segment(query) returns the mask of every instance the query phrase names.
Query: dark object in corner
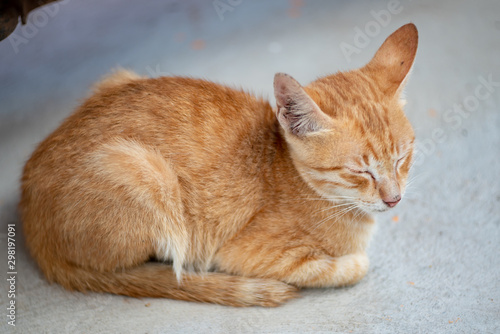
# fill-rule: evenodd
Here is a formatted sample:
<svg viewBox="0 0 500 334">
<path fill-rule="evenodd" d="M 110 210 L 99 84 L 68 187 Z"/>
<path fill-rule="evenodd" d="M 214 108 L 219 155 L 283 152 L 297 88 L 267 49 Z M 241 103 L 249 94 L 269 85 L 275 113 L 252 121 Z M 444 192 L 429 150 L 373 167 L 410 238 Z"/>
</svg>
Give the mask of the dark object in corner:
<svg viewBox="0 0 500 334">
<path fill-rule="evenodd" d="M 7 38 L 15 29 L 19 22 L 19 17 L 21 17 L 21 23 L 26 25 L 26 20 L 29 12 L 34 9 L 52 2 L 57 0 L 6 0 L 0 2 L 0 40 Z"/>
</svg>

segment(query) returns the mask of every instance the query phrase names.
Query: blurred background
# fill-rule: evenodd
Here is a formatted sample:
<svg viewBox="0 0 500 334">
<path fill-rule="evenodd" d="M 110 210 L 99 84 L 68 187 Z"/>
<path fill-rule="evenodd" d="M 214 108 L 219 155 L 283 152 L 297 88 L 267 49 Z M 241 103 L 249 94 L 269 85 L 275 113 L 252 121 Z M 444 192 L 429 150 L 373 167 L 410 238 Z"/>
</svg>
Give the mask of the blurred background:
<svg viewBox="0 0 500 334">
<path fill-rule="evenodd" d="M 315 1 L 186 0 L 182 1 L 66 0 L 43 6 L 30 12 L 24 25 L 19 25 L 0 45 L 0 248 L 0 303 L 3 314 L 11 299 L 7 294 L 7 224 L 14 224 L 16 231 L 16 328 L 18 333 L 139 332 L 231 333 L 248 332 L 288 333 L 306 332 L 499 333 L 500 328 L 500 2 L 496 0 L 467 1 L 463 0 Z M 151 77 L 173 75 L 198 77 L 245 89 L 274 102 L 272 84 L 275 72 L 287 72 L 304 85 L 323 75 L 359 67 L 367 63 L 387 36 L 407 22 L 415 22 L 420 34 L 419 48 L 413 70 L 406 89 L 406 112 L 416 131 L 419 151 L 406 197 L 397 208 L 379 217 L 378 230 L 369 249 L 371 268 L 366 278 L 356 286 L 344 289 L 315 289 L 303 291 L 301 298 L 275 309 L 250 308 L 242 309 L 158 299 L 135 299 L 109 295 L 69 293 L 58 286 L 47 284 L 24 248 L 21 223 L 16 210 L 21 169 L 38 142 L 52 131 L 89 93 L 89 86 L 114 68 L 121 66 Z M 3 315 L 0 319 L 0 332 L 15 332 Z"/>
</svg>

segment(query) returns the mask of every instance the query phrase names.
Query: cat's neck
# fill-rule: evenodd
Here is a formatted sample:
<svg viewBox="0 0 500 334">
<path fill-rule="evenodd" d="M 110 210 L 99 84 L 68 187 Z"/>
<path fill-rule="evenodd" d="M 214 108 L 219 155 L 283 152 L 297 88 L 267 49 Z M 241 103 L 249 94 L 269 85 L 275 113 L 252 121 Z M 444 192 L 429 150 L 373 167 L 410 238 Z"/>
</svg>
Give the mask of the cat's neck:
<svg viewBox="0 0 500 334">
<path fill-rule="evenodd" d="M 268 139 L 269 141 L 266 146 L 269 150 L 267 153 L 271 159 L 267 160 L 269 164 L 268 168 L 269 172 L 266 176 L 267 180 L 270 187 L 269 191 L 276 194 L 275 198 L 291 198 L 295 196 L 318 196 L 306 183 L 302 178 L 294 165 L 290 151 L 284 135 L 284 131 L 276 119 L 269 127 L 269 132 L 273 134 Z"/>
</svg>

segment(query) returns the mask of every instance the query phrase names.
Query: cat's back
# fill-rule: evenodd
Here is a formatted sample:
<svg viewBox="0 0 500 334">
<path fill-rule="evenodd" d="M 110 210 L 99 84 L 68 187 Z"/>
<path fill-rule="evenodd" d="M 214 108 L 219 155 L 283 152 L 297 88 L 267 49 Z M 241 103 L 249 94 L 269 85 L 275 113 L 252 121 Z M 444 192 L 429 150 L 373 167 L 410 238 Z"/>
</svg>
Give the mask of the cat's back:
<svg viewBox="0 0 500 334">
<path fill-rule="evenodd" d="M 70 134 L 83 135 L 77 131 L 84 128 L 86 134 L 98 139 L 116 136 L 132 137 L 145 143 L 155 144 L 158 137 L 167 142 L 169 137 L 175 137 L 177 141 L 184 137 L 203 141 L 206 147 L 207 141 L 223 139 L 227 142 L 231 140 L 232 134 L 237 134 L 258 128 L 269 121 L 273 121 L 273 113 L 268 103 L 245 92 L 204 80 L 181 77 L 162 77 L 153 79 L 137 79 L 98 89 L 59 129 Z"/>
<path fill-rule="evenodd" d="M 58 226 L 58 232 L 70 231 L 77 222 L 85 222 L 88 229 L 94 229 L 92 222 L 118 218 L 130 205 L 140 205 L 142 209 L 135 208 L 130 214 L 150 213 L 152 204 L 161 206 L 167 201 L 162 197 L 174 190 L 177 199 L 189 204 L 186 214 L 192 222 L 203 222 L 208 235 L 217 230 L 217 226 L 234 226 L 228 229 L 220 228 L 222 236 L 230 236 L 238 226 L 232 223 L 247 221 L 262 204 L 262 195 L 266 188 L 264 167 L 273 157 L 273 141 L 275 121 L 272 109 L 269 104 L 244 92 L 202 80 L 176 77 L 154 79 L 130 78 L 123 80 L 108 80 L 98 84 L 95 92 L 49 136 L 39 145 L 25 166 L 22 179 L 21 213 L 24 218 L 26 234 L 32 239 L 45 226 Z M 109 214 L 111 218 L 102 218 L 98 213 Z M 246 205 L 238 206 L 241 197 Z"/>
<path fill-rule="evenodd" d="M 26 170 L 33 168 L 41 171 L 45 169 L 58 170 L 68 165 L 79 165 L 82 159 L 90 154 L 106 143 L 120 139 L 136 142 L 159 151 L 163 154 L 177 160 L 181 164 L 192 165 L 193 160 L 207 164 L 212 157 L 220 160 L 225 156 L 233 156 L 240 152 L 242 142 L 249 142 L 255 135 L 259 137 L 266 132 L 273 121 L 273 111 L 268 103 L 245 92 L 200 79 L 180 77 L 166 77 L 147 79 L 120 73 L 118 78 L 111 76 L 97 84 L 93 94 L 48 137 L 39 146 L 26 166 Z"/>
</svg>

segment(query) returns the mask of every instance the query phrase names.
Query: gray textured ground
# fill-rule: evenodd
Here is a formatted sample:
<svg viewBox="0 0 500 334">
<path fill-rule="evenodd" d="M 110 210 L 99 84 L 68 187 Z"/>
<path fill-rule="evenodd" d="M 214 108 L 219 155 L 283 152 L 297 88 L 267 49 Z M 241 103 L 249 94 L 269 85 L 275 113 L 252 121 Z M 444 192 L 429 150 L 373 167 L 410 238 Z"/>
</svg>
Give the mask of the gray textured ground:
<svg viewBox="0 0 500 334">
<path fill-rule="evenodd" d="M 500 3 L 496 1 L 401 1 L 384 25 L 377 24 L 371 11 L 389 10 L 387 1 L 280 1 L 219 0 L 231 8 L 219 16 L 211 1 L 147 1 L 120 1 L 74 0 L 46 8 L 31 16 L 31 29 L 17 29 L 15 38 L 0 42 L 0 239 L 2 253 L 0 260 L 0 333 L 13 331 L 7 324 L 7 223 L 15 223 L 17 231 L 16 330 L 20 333 L 172 333 L 306 332 L 403 333 L 500 333 L 500 184 Z M 168 300 L 136 299 L 97 294 L 75 294 L 47 284 L 26 252 L 15 208 L 18 196 L 18 180 L 22 166 L 37 142 L 50 132 L 86 94 L 90 84 L 116 65 L 129 67 L 144 75 L 190 75 L 244 87 L 264 96 L 272 97 L 272 81 L 275 71 L 288 72 L 304 84 L 325 73 L 362 66 L 392 31 L 408 21 L 415 22 L 420 32 L 420 45 L 413 73 L 407 88 L 407 114 L 416 129 L 421 153 L 407 197 L 395 210 L 379 217 L 379 228 L 369 250 L 372 266 L 366 278 L 353 288 L 303 291 L 301 298 L 275 309 L 252 308 L 240 309 Z M 341 45 L 355 45 L 356 26 L 363 31 L 368 23 L 374 35 L 349 59 L 341 51 Z M 488 78 L 496 83 L 487 87 L 481 83 Z M 458 112 L 460 105 L 465 105 L 463 113 Z"/>
</svg>

